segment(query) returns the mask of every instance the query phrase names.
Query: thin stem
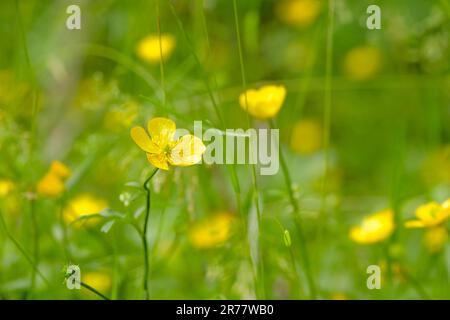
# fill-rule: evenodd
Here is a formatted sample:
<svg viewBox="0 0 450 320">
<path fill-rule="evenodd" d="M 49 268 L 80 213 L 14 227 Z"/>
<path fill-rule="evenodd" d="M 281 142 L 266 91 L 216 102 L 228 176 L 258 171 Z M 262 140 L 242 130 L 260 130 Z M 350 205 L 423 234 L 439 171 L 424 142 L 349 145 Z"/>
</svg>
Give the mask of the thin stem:
<svg viewBox="0 0 450 320">
<path fill-rule="evenodd" d="M 166 108 L 167 100 L 167 95 L 165 85 L 164 65 L 163 56 L 162 41 L 161 28 L 160 9 L 159 4 L 159 0 L 157 0 L 156 3 L 157 28 L 157 30 L 159 41 L 160 61 L 161 86 L 162 90 L 163 98 L 163 104 L 164 108 Z"/>
<path fill-rule="evenodd" d="M 49 285 L 48 281 L 45 277 L 40 271 L 33 260 L 25 250 L 22 246 L 14 237 L 9 231 L 7 227 L 6 222 L 1 212 L 0 213 L 0 223 L 6 235 L 15 246 L 20 252 L 31 266 L 33 269 L 46 284 Z"/>
<path fill-rule="evenodd" d="M 195 61 L 199 67 L 202 74 L 202 77 L 209 96 L 216 114 L 220 122 L 225 129 L 224 123 L 225 124 L 223 116 L 219 107 L 215 99 L 210 85 L 208 79 L 205 69 L 204 69 L 196 52 L 195 51 L 194 46 L 190 38 L 186 32 L 173 4 L 171 1 L 168 1 L 170 7 L 173 14 L 182 33 L 193 56 Z"/>
<path fill-rule="evenodd" d="M 36 217 L 35 208 L 36 204 L 34 199 L 30 199 L 30 213 L 32 226 L 33 250 L 33 256 L 34 262 L 37 268 L 38 268 L 39 264 L 39 230 L 38 223 Z M 33 269 L 31 280 L 31 290 L 33 290 L 35 285 L 36 277 L 36 269 Z"/>
<path fill-rule="evenodd" d="M 87 284 L 83 282 L 80 282 L 80 285 L 86 289 L 97 295 L 103 299 L 106 300 L 111 300 L 108 297 L 104 295 L 94 288 Z"/>
<path fill-rule="evenodd" d="M 280 159 L 280 163 L 289 197 L 290 202 L 294 210 L 294 222 L 297 233 L 299 237 L 300 251 L 305 268 L 310 294 L 311 299 L 317 299 L 317 292 L 311 267 L 310 262 L 309 254 L 307 250 L 306 242 L 302 228 L 300 221 L 299 223 L 300 209 L 292 187 L 292 180 L 288 168 L 282 149 L 280 145 L 279 151 Z M 275 129 L 275 124 L 273 120 L 270 120 L 270 126 Z"/>
<path fill-rule="evenodd" d="M 233 0 L 233 4 L 235 23 L 236 32 L 238 48 L 240 65 L 242 81 L 245 99 L 245 106 L 247 117 L 247 124 L 250 129 L 251 124 L 250 121 L 250 116 L 248 112 L 248 105 L 247 88 L 245 72 L 245 68 L 242 49 L 240 32 L 238 15 L 237 6 L 236 0 Z M 256 166 L 252 164 L 251 166 L 252 180 L 254 192 L 253 196 L 258 218 L 258 223 L 260 226 L 261 220 L 261 212 L 259 200 L 259 195 L 257 179 L 256 174 Z M 258 257 L 260 264 L 260 275 L 262 279 L 264 278 L 263 265 L 262 261 L 262 257 Z M 265 289 L 264 280 L 261 281 L 263 282 L 262 289 L 263 293 L 263 299 L 265 296 Z M 250 148 L 249 153 L 252 154 L 251 143 L 249 147 Z"/>
<path fill-rule="evenodd" d="M 59 221 L 62 232 L 62 242 L 63 250 L 66 260 L 71 260 L 71 256 L 69 248 L 68 238 L 67 229 L 67 225 L 64 220 L 64 216 L 65 198 L 65 194 L 63 194 L 63 195 L 59 201 L 60 210 L 59 211 Z"/>
<path fill-rule="evenodd" d="M 328 26 L 327 30 L 326 53 L 326 66 L 325 83 L 324 106 L 324 133 L 323 137 L 324 161 L 322 187 L 322 211 L 326 210 L 325 209 L 326 188 L 329 166 L 329 154 L 330 134 L 331 112 L 331 95 L 332 79 L 333 57 L 333 44 L 334 22 L 334 0 L 329 0 L 328 5 Z"/>
<path fill-rule="evenodd" d="M 208 80 L 208 76 L 195 51 L 192 42 L 183 27 L 183 25 L 172 3 L 169 1 L 172 12 L 176 19 L 180 29 L 182 32 L 190 48 L 196 62 L 202 72 L 204 83 L 214 110 L 223 130 L 227 128 L 224 116 L 223 115 L 219 106 L 220 102 L 216 101 L 213 91 Z M 235 165 L 233 164 L 230 168 L 229 173 L 236 201 L 236 208 L 237 212 L 240 217 L 243 232 L 245 233 L 247 229 L 247 222 L 243 212 L 241 196 L 240 182 L 237 174 Z M 205 35 L 205 40 L 207 44 L 207 48 L 208 52 L 207 56 L 211 57 L 213 56 L 211 48 L 206 20 L 203 8 L 203 0 L 200 0 L 201 7 L 200 14 Z M 215 92 L 219 90 L 216 74 L 212 73 L 212 79 Z M 250 254 L 249 255 L 250 263 L 253 263 Z M 253 273 L 253 278 L 256 279 L 256 275 Z M 254 273 L 254 266 L 252 266 L 252 272 Z M 248 239 L 247 235 L 245 238 Z"/>
<path fill-rule="evenodd" d="M 144 224 L 142 233 L 141 235 L 144 253 L 144 266 L 143 287 L 146 301 L 149 297 L 148 282 L 149 268 L 148 245 L 147 240 L 147 236 L 148 224 L 150 212 L 150 206 L 151 202 L 150 199 L 151 193 L 151 189 L 149 183 L 156 173 L 157 173 L 158 169 L 156 168 L 143 184 L 143 187 L 147 194 L 146 201 L 146 211 Z"/>
</svg>

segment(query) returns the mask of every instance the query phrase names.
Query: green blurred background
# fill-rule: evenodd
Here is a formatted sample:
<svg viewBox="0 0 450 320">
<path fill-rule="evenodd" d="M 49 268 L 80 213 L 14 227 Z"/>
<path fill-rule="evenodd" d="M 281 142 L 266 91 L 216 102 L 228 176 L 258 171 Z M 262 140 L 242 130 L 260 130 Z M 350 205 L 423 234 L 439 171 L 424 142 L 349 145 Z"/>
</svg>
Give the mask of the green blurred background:
<svg viewBox="0 0 450 320">
<path fill-rule="evenodd" d="M 330 31 L 330 1 L 237 0 L 235 9 L 231 0 L 87 1 L 4 1 L 0 4 L 0 211 L 4 221 L 0 235 L 0 297 L 6 299 L 97 299 L 89 290 L 68 290 L 63 280 L 66 266 L 79 264 L 83 280 L 112 299 L 142 299 L 142 248 L 138 230 L 142 226 L 145 194 L 140 186 L 153 169 L 130 138 L 130 128 L 158 115 L 171 118 L 179 128 L 193 129 L 194 120 L 202 120 L 204 128 L 247 128 L 247 116 L 237 100 L 243 89 L 235 16 L 237 12 L 247 88 L 253 88 L 269 82 L 286 85 L 287 98 L 276 120 L 295 195 L 300 205 L 300 216 L 318 298 L 377 299 L 450 298 L 450 247 L 447 237 L 438 249 L 430 250 L 423 241 L 424 231 L 404 229 L 403 221 L 413 218 L 416 207 L 429 201 L 442 202 L 450 197 L 450 42 L 450 4 L 449 0 L 333 1 L 333 27 Z M 247 298 L 294 299 L 310 298 L 301 250 L 283 174 L 257 177 L 258 191 L 253 186 L 250 165 L 203 165 L 158 172 L 152 182 L 152 201 L 148 238 L 150 249 L 150 298 L 155 299 L 238 299 Z M 372 245 L 361 245 L 349 239 L 349 229 L 368 214 L 390 207 L 395 211 L 395 232 L 388 240 Z M 109 207 L 97 223 L 78 227 L 65 223 L 61 216 L 78 195 L 88 195 Z M 160 33 L 173 37 L 175 46 L 163 63 L 146 61 L 136 51 L 142 38 Z M 48 198 L 35 190 L 55 159 L 65 164 L 71 171 L 63 193 Z M 218 213 L 228 213 L 233 222 L 225 221 L 223 240 L 200 246 L 191 234 L 207 229 Z M 366 267 L 375 264 L 383 270 L 382 290 L 368 290 Z M 382 30 L 367 30 L 368 5 L 379 4 L 382 14 Z M 81 10 L 81 30 L 66 29 L 67 6 L 77 4 Z M 262 217 L 256 218 L 254 195 L 258 195 Z M 214 110 L 213 99 L 225 119 L 222 124 Z M 266 128 L 268 122 L 252 120 L 253 127 Z M 48 281 L 42 280 L 31 265 L 36 266 Z M 286 245 L 285 230 L 291 235 L 291 246 Z M 332 64 L 327 73 L 327 55 Z M 232 173 L 238 177 L 239 191 Z"/>
</svg>

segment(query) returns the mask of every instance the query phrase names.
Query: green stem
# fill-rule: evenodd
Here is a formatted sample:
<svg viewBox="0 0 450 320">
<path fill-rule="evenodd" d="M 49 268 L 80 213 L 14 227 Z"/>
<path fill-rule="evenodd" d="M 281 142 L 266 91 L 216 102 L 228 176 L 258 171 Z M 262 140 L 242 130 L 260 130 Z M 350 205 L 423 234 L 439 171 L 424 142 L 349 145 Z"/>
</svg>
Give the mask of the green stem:
<svg viewBox="0 0 450 320">
<path fill-rule="evenodd" d="M 292 187 L 292 181 L 284 155 L 281 145 L 279 151 L 280 159 L 280 163 L 289 197 L 290 202 L 294 210 L 294 222 L 297 233 L 299 237 L 300 251 L 305 268 L 310 294 L 311 299 L 317 299 L 317 292 L 312 271 L 310 263 L 309 253 L 308 253 L 305 239 L 301 224 L 299 221 L 300 209 Z M 269 123 L 272 129 L 276 127 L 274 121 L 271 119 Z"/>
<path fill-rule="evenodd" d="M 238 15 L 237 6 L 236 0 L 233 0 L 233 6 L 235 22 L 236 33 L 238 48 L 243 90 L 244 90 L 246 112 L 247 116 L 247 124 L 250 129 L 251 124 L 250 121 L 250 116 L 248 112 L 248 106 L 247 87 L 244 62 L 243 55 L 240 32 Z M 259 195 L 257 179 L 256 170 L 256 166 L 251 164 L 252 181 L 254 192 L 253 196 L 258 218 L 258 224 L 261 225 L 261 212 L 259 200 Z M 258 257 L 260 265 L 260 277 L 262 280 L 262 297 L 265 298 L 266 294 L 265 295 L 264 273 L 264 269 L 261 255 Z M 251 155 L 253 150 L 248 150 Z M 251 145 L 248 147 L 251 149 Z"/>
<path fill-rule="evenodd" d="M 150 212 L 150 204 L 151 189 L 149 183 L 154 176 L 157 172 L 159 168 L 156 168 L 143 184 L 143 187 L 147 194 L 146 199 L 146 209 L 143 230 L 141 235 L 144 253 L 144 266 L 143 287 L 146 301 L 149 299 L 148 281 L 149 271 L 148 245 L 147 238 L 148 224 Z"/>
<path fill-rule="evenodd" d="M 162 43 L 161 26 L 160 11 L 159 0 L 157 0 L 156 3 L 157 28 L 157 30 L 159 41 L 160 61 L 161 86 L 162 90 L 163 100 L 163 105 L 166 110 L 167 100 L 167 95 L 165 85 L 165 80 L 163 54 Z"/>
<path fill-rule="evenodd" d="M 426 292 L 419 281 L 407 271 L 403 269 L 403 273 L 419 296 L 421 300 L 422 299 L 424 300 L 428 300 L 431 298 L 430 297 Z"/>
<path fill-rule="evenodd" d="M 49 285 L 48 281 L 45 277 L 40 271 L 33 260 L 25 250 L 22 246 L 14 237 L 9 231 L 7 227 L 6 222 L 1 212 L 0 213 L 0 223 L 5 233 L 8 238 L 15 246 L 20 252 L 30 265 L 32 268 L 47 285 Z"/>
<path fill-rule="evenodd" d="M 33 255 L 33 259 L 36 266 L 38 269 L 39 263 L 39 230 L 38 223 L 36 218 L 35 207 L 36 204 L 34 199 L 30 199 L 30 212 L 32 227 Z M 33 269 L 31 280 L 31 291 L 33 290 L 35 286 L 36 276 L 36 269 Z"/>
<path fill-rule="evenodd" d="M 334 7 L 335 3 L 334 0 L 328 0 L 328 22 L 326 46 L 326 67 L 325 82 L 324 105 L 324 133 L 323 137 L 324 161 L 322 187 L 322 215 L 325 208 L 326 188 L 329 166 L 329 154 L 330 134 L 331 112 L 331 96 L 332 80 L 333 58 L 333 44 L 334 22 Z"/>
<path fill-rule="evenodd" d="M 86 289 L 97 295 L 103 299 L 106 300 L 111 300 L 108 297 L 104 295 L 94 288 L 87 284 L 83 282 L 80 282 L 80 285 Z"/>
<path fill-rule="evenodd" d="M 202 73 L 204 83 L 214 110 L 223 130 L 227 128 L 225 120 L 218 102 L 217 102 L 208 80 L 208 76 L 195 51 L 191 40 L 184 29 L 181 21 L 172 3 L 169 0 L 169 5 L 182 33 L 184 36 L 194 58 Z M 234 163 L 230 168 L 229 173 L 236 201 L 236 209 L 241 221 L 243 233 L 245 233 L 247 229 L 247 225 L 246 218 L 243 211 L 242 205 L 240 183 Z M 200 0 L 200 16 L 205 35 L 205 40 L 207 44 L 208 56 L 211 57 L 213 56 L 211 48 L 206 20 L 203 8 L 203 1 Z M 214 89 L 216 92 L 218 89 L 217 76 L 213 73 L 212 78 Z M 253 278 L 256 279 L 256 275 L 254 273 L 255 267 L 249 252 L 249 259 L 252 266 Z M 244 236 L 248 241 L 248 235 Z"/>
</svg>

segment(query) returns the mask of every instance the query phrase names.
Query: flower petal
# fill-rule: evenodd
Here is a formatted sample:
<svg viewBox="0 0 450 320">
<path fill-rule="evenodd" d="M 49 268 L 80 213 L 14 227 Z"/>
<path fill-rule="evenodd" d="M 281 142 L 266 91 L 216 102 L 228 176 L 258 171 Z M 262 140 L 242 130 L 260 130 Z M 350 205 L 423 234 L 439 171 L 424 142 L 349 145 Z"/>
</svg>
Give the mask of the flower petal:
<svg viewBox="0 0 450 320">
<path fill-rule="evenodd" d="M 257 89 L 250 89 L 240 95 L 239 100 L 241 108 L 246 111 L 253 116 L 260 119 L 265 119 L 274 117 L 278 113 L 282 106 L 286 95 L 286 88 L 280 84 L 280 86 L 274 85 L 267 85 Z"/>
<path fill-rule="evenodd" d="M 132 128 L 130 133 L 133 140 L 141 149 L 148 153 L 159 153 L 160 151 L 159 149 L 151 140 L 145 129 L 139 126 L 137 126 Z"/>
<path fill-rule="evenodd" d="M 422 221 L 426 224 L 432 226 L 430 225 L 434 225 L 437 221 L 436 219 L 436 215 L 439 211 L 443 210 L 442 209 L 441 205 L 435 202 L 429 202 L 418 207 L 416 210 L 415 214 L 418 219 Z"/>
<path fill-rule="evenodd" d="M 173 139 L 174 135 L 175 135 L 176 127 L 175 123 L 171 120 L 166 118 L 159 117 L 149 120 L 148 125 L 148 131 L 150 135 L 153 142 L 158 145 L 158 147 L 162 149 L 166 148 Z"/>
<path fill-rule="evenodd" d="M 405 227 L 408 228 L 424 228 L 425 226 L 424 222 L 419 220 L 413 220 L 405 222 Z"/>
<path fill-rule="evenodd" d="M 154 166 L 160 169 L 167 170 L 169 170 L 169 166 L 165 155 L 163 153 L 155 154 L 147 153 L 147 158 L 150 163 Z"/>
<path fill-rule="evenodd" d="M 169 161 L 172 165 L 181 166 L 188 166 L 193 165 L 201 161 L 202 155 L 205 152 L 206 148 L 201 139 L 193 135 L 185 135 L 179 139 L 175 145 L 172 149 L 169 157 Z"/>
</svg>

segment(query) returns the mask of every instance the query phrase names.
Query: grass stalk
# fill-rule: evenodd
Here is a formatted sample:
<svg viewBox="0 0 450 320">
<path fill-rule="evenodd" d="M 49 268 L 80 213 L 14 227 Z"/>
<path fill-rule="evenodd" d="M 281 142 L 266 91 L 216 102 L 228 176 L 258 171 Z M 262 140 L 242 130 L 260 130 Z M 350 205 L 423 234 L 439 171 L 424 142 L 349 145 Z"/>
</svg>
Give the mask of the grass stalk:
<svg viewBox="0 0 450 320">
<path fill-rule="evenodd" d="M 300 218 L 300 208 L 297 199 L 295 198 L 294 191 L 292 187 L 292 180 L 282 149 L 280 145 L 279 151 L 280 159 L 280 163 L 284 179 L 288 193 L 289 199 L 294 211 L 294 223 L 297 233 L 299 237 L 300 251 L 305 268 L 305 272 L 307 277 L 308 285 L 311 299 L 317 299 L 317 291 L 311 267 L 309 254 L 307 248 L 306 241 L 303 229 L 301 224 L 299 220 Z M 275 122 L 272 120 L 270 120 L 270 125 L 272 129 L 276 128 Z"/>
<path fill-rule="evenodd" d="M 161 87 L 162 95 L 163 105 L 166 111 L 167 99 L 167 95 L 165 83 L 164 62 L 163 52 L 162 45 L 161 23 L 160 11 L 160 7 L 159 0 L 157 0 L 156 3 L 156 11 L 157 27 L 157 31 L 159 40 L 160 62 Z"/>
<path fill-rule="evenodd" d="M 234 18 L 236 33 L 238 48 L 239 58 L 241 73 L 242 82 L 245 98 L 245 103 L 247 118 L 247 124 L 249 128 L 251 127 L 250 116 L 248 112 L 248 99 L 246 89 L 247 91 L 247 85 L 245 71 L 245 66 L 243 56 L 243 52 L 242 48 L 240 31 L 239 24 L 239 20 L 236 0 L 233 0 L 233 4 Z M 258 220 L 258 224 L 261 225 L 261 213 L 259 197 L 259 192 L 257 180 L 256 169 L 256 165 L 251 164 L 251 168 L 253 191 L 253 198 L 257 213 Z M 264 274 L 263 269 L 264 269 L 261 256 L 258 256 L 259 261 L 259 269 L 260 275 L 256 277 L 262 280 L 262 296 L 264 299 L 266 295 L 265 293 Z M 252 150 L 249 150 L 249 153 L 252 154 Z M 259 247 L 258 245 L 258 250 L 261 251 Z M 251 148 L 251 145 L 248 147 Z M 259 238 L 260 232 L 258 236 Z M 259 233 L 259 227 L 258 230 Z"/>
<path fill-rule="evenodd" d="M 326 65 L 325 84 L 324 103 L 323 128 L 324 132 L 323 137 L 324 159 L 322 187 L 322 216 L 324 214 L 326 203 L 328 171 L 329 171 L 330 143 L 331 106 L 332 100 L 332 80 L 333 58 L 333 44 L 334 20 L 335 0 L 328 0 L 328 22 L 326 42 Z"/>
<path fill-rule="evenodd" d="M 30 203 L 30 215 L 32 228 L 33 256 L 34 264 L 36 265 L 36 269 L 33 268 L 32 272 L 31 281 L 31 287 L 30 291 L 33 291 L 35 287 L 36 277 L 36 270 L 38 269 L 39 263 L 39 237 L 40 239 L 39 231 L 39 227 L 36 215 L 36 200 L 31 198 Z"/>
<path fill-rule="evenodd" d="M 14 236 L 10 233 L 5 220 L 1 212 L 0 213 L 0 223 L 3 229 L 5 234 L 7 237 L 14 245 L 17 249 L 27 261 L 39 277 L 49 286 L 49 282 L 46 278 L 41 272 L 38 268 L 32 257 L 28 254 L 21 244 L 16 240 Z"/>
</svg>

